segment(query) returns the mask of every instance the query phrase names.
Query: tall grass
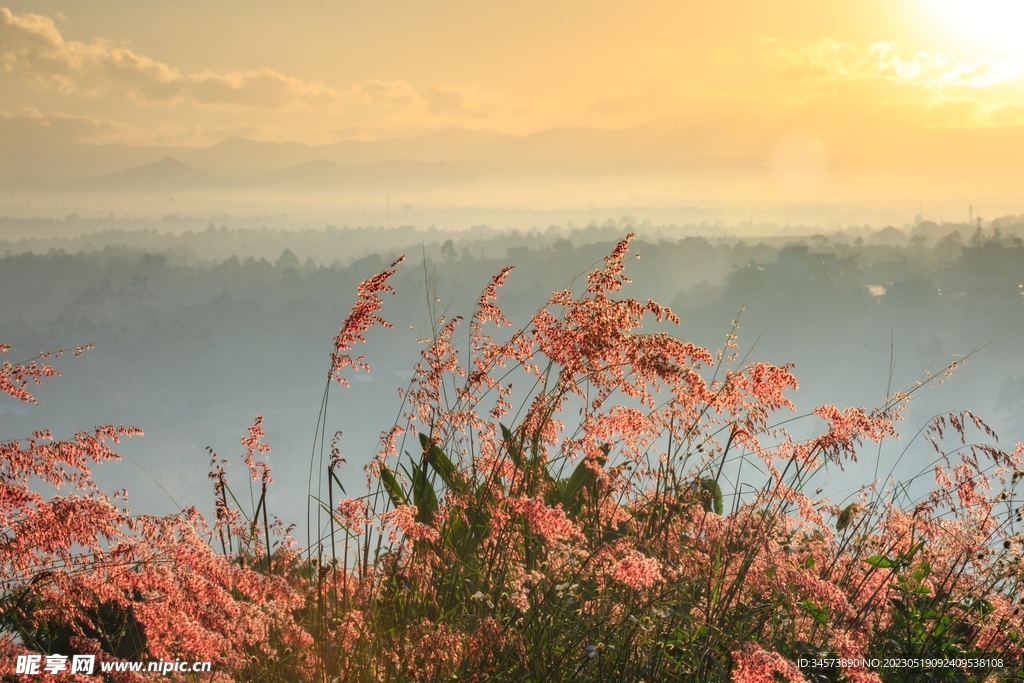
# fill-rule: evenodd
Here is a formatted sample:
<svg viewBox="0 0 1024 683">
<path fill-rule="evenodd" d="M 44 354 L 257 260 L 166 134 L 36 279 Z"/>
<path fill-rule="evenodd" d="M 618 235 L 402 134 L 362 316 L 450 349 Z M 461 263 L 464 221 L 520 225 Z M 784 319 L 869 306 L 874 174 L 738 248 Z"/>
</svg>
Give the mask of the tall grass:
<svg viewBox="0 0 1024 683">
<path fill-rule="evenodd" d="M 243 505 L 215 455 L 211 463 L 218 513 L 209 528 L 195 510 L 158 521 L 117 508 L 90 484 L 88 463 L 115 456 L 99 442 L 122 435 L 116 428 L 77 438 L 75 455 L 61 455 L 48 439 L 8 443 L 2 455 L 3 667 L 27 651 L 212 660 L 216 680 L 287 681 L 841 681 L 979 680 L 1019 678 L 1024 618 L 1020 610 L 1021 503 L 1016 492 L 1024 449 L 1001 450 L 987 425 L 971 413 L 938 416 L 913 436 L 935 449 L 930 493 L 911 499 L 921 482 L 867 481 L 854 501 L 837 504 L 809 492 L 823 472 L 848 465 L 868 445 L 895 438 L 901 413 L 928 379 L 871 410 L 822 406 L 812 411 L 821 433 L 803 441 L 786 431 L 797 383 L 790 369 L 738 358 L 735 328 L 714 354 L 664 332 L 677 316 L 660 304 L 616 297 L 624 285 L 628 237 L 576 289 L 556 292 L 523 329 L 513 329 L 495 302 L 512 269 L 505 269 L 486 287 L 468 321 L 431 312 L 434 325 L 404 396 L 402 419 L 382 432 L 380 450 L 366 467 L 367 490 L 352 496 L 341 487 L 343 460 L 338 435 L 327 446 L 329 397 L 348 372 L 369 369 L 352 351 L 373 325 L 388 325 L 381 313 L 398 261 L 360 286 L 358 300 L 335 340 L 310 471 L 310 535 L 301 551 L 265 509 L 270 472 L 256 457 L 265 450 L 260 418 L 244 438 L 251 496 Z M 84 497 L 43 499 L 30 485 L 40 475 L 84 491 Z M 43 378 L 38 366 L 4 365 L 8 387 Z M 59 543 L 48 541 L 44 529 L 61 531 Z"/>
</svg>

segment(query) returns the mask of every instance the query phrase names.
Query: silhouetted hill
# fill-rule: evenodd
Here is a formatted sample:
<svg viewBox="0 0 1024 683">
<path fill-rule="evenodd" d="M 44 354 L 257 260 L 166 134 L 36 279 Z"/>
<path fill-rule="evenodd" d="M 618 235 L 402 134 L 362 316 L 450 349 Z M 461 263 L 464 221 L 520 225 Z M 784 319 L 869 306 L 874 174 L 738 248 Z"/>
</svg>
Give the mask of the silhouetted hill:
<svg viewBox="0 0 1024 683">
<path fill-rule="evenodd" d="M 219 180 L 204 172 L 180 162 L 168 156 L 157 162 L 134 167 L 120 172 L 87 179 L 76 183 L 80 188 L 103 191 L 126 192 L 168 192 L 212 187 L 221 184 Z"/>
<path fill-rule="evenodd" d="M 291 142 L 279 143 L 233 138 L 202 148 L 172 147 L 142 147 L 120 144 L 84 144 L 62 139 L 27 120 L 0 118 L 0 144 L 4 144 L 7 177 L 38 173 L 66 173 L 79 176 L 106 173 L 111 166 L 123 169 L 155 163 L 168 156 L 202 170 L 276 170 L 320 160 L 352 165 L 366 165 L 388 161 L 455 162 L 494 165 L 519 164 L 594 164 L 636 162 L 657 165 L 685 162 L 704 157 L 765 159 L 778 139 L 795 130 L 820 139 L 830 157 L 860 161 L 900 161 L 901 165 L 940 162 L 949 165 L 968 163 L 974 158 L 1004 163 L 1016 162 L 1024 150 L 1024 125 L 987 129 L 928 129 L 890 120 L 837 121 L 829 117 L 811 117 L 798 121 L 745 117 L 713 118 L 687 121 L 670 117 L 623 129 L 556 128 L 523 135 L 449 128 L 420 136 L 372 140 L 350 140 L 319 146 Z"/>
<path fill-rule="evenodd" d="M 460 184 L 467 179 L 494 180 L 493 187 L 508 190 L 505 180 L 514 177 L 541 189 L 533 194 L 510 189 L 495 200 L 504 203 L 529 201 L 528 197 L 543 196 L 543 201 L 608 201 L 609 187 L 593 183 L 598 178 L 615 178 L 612 187 L 633 198 L 659 185 L 658 198 L 692 199 L 787 198 L 802 201 L 869 199 L 939 198 L 1018 197 L 1024 172 L 1018 161 L 1024 154 L 1024 125 L 989 129 L 929 129 L 881 119 L 836 120 L 823 114 L 796 121 L 753 116 L 683 120 L 670 117 L 623 129 L 557 128 L 521 135 L 451 128 L 415 137 L 374 140 L 350 140 L 322 146 L 231 139 L 203 148 L 91 145 L 50 137 L 27 121 L 0 119 L 0 143 L 6 154 L 0 182 L 13 189 L 31 179 L 40 188 L 66 189 L 66 178 L 98 176 L 81 188 L 124 191 L 165 191 L 218 187 L 265 188 L 280 180 L 282 189 L 348 186 L 396 182 L 406 185 Z M 806 182 L 804 165 L 812 169 Z"/>
<path fill-rule="evenodd" d="M 336 188 L 354 188 L 388 186 L 426 186 L 465 181 L 472 177 L 473 171 L 464 164 L 447 164 L 443 162 L 421 162 L 402 159 L 363 165 L 342 164 L 322 159 L 268 173 L 255 182 L 275 187 L 282 187 L 295 190 L 308 189 L 326 190 Z"/>
<path fill-rule="evenodd" d="M 176 157 L 193 166 L 211 170 L 230 170 L 265 171 L 303 164 L 324 157 L 323 148 L 299 143 L 278 143 L 245 139 L 236 137 L 225 140 L 208 147 L 183 149 L 177 153 Z"/>
</svg>

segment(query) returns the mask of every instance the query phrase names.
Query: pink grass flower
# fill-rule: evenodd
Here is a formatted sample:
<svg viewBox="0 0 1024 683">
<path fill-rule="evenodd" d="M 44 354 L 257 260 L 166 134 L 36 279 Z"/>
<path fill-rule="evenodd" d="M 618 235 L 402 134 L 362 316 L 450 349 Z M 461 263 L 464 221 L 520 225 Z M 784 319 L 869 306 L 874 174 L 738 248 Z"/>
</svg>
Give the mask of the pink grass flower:
<svg viewBox="0 0 1024 683">
<path fill-rule="evenodd" d="M 805 683 L 806 680 L 795 664 L 777 653 L 765 651 L 759 644 L 748 644 L 741 649 L 732 653 L 735 664 L 732 674 L 732 683 L 777 683 L 782 680 L 791 683 Z"/>
<path fill-rule="evenodd" d="M 631 550 L 628 555 L 617 562 L 611 569 L 612 578 L 634 589 L 648 589 L 659 583 L 665 582 L 661 572 L 661 564 L 657 559 L 646 556 L 635 550 Z"/>
<path fill-rule="evenodd" d="M 357 290 L 358 297 L 349 315 L 342 324 L 334 340 L 334 350 L 331 354 L 331 367 L 329 377 L 348 387 L 348 382 L 340 373 L 344 368 L 349 367 L 356 371 L 360 370 L 369 371 L 369 366 L 361 355 L 355 358 L 347 353 L 357 343 L 366 342 L 365 334 L 375 323 L 387 328 L 393 326 L 377 312 L 384 306 L 379 293 L 386 292 L 394 294 L 394 290 L 387 282 L 396 273 L 395 267 L 404 261 L 404 256 L 400 256 L 382 271 L 373 277 L 361 282 Z"/>
</svg>

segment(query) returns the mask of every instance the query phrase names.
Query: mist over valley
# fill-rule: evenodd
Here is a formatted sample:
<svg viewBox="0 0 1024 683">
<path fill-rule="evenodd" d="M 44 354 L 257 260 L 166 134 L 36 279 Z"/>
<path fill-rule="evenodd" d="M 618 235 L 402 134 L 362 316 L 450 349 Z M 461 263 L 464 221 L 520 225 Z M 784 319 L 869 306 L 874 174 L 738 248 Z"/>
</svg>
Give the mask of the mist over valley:
<svg viewBox="0 0 1024 683">
<path fill-rule="evenodd" d="M 820 403 L 869 407 L 954 362 L 967 361 L 941 386 L 930 388 L 912 403 L 904 421 L 911 432 L 939 411 L 969 409 L 986 418 L 1007 442 L 1024 437 L 1017 418 L 1024 407 L 1024 289 L 1024 223 L 1011 216 L 975 225 L 922 221 L 904 226 L 758 238 L 684 235 L 702 227 L 639 225 L 629 218 L 571 229 L 559 226 L 526 232 L 480 228 L 459 232 L 407 228 L 231 229 L 161 232 L 166 223 L 138 219 L 131 230 L 99 230 L 79 236 L 0 243 L 0 336 L 13 346 L 11 358 L 30 357 L 39 350 L 95 344 L 82 358 L 60 360 L 61 379 L 38 388 L 39 408 L 4 399 L 0 419 L 10 434 L 26 434 L 45 427 L 66 435 L 97 423 L 124 423 L 143 428 L 147 435 L 120 446 L 127 460 L 98 469 L 99 481 L 112 488 L 129 488 L 141 510 L 166 513 L 180 506 L 209 503 L 206 446 L 226 456 L 239 450 L 238 439 L 256 414 L 264 414 L 275 484 L 270 502 L 276 515 L 300 520 L 332 338 L 353 301 L 357 285 L 403 252 L 407 258 L 394 280 L 397 295 L 386 297 L 383 313 L 395 329 L 373 330 L 363 351 L 373 371 L 350 375 L 351 387 L 332 389 L 329 430 L 343 430 L 344 485 L 358 491 L 381 432 L 395 422 L 402 406 L 396 389 L 406 386 L 430 329 L 430 312 L 468 317 L 481 290 L 505 264 L 516 267 L 497 299 L 510 321 L 524 326 L 549 295 L 592 267 L 628 232 L 640 232 L 625 272 L 632 282 L 623 293 L 672 306 L 682 322 L 665 330 L 712 350 L 720 348 L 738 315 L 740 350 L 752 360 L 794 364 L 801 388 L 792 395 L 801 416 Z M 928 450 L 915 447 L 896 469 L 896 477 L 914 475 L 928 463 Z M 872 478 L 874 459 L 849 466 L 859 484 Z M 857 490 L 836 473 L 828 488 L 841 498 Z M 789 427 L 806 436 L 821 428 L 817 418 L 805 418 Z M 892 446 L 881 454 L 883 467 L 895 459 Z M 35 218 L 45 234 L 50 223 Z"/>
</svg>

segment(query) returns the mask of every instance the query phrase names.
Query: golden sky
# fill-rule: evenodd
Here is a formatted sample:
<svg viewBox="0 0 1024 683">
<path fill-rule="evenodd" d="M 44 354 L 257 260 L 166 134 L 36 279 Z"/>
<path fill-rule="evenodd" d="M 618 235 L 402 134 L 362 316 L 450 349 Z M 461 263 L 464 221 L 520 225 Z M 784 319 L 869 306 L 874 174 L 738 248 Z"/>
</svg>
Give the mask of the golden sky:
<svg viewBox="0 0 1024 683">
<path fill-rule="evenodd" d="M 9 3 L 0 13 L 0 115 L 32 118 L 84 141 L 204 145 L 232 136 L 311 143 L 410 135 L 452 126 L 521 134 L 556 127 L 621 128 L 660 118 L 690 121 L 827 120 L 853 132 L 879 119 L 932 128 L 1005 126 L 1024 122 L 1023 41 L 1024 3 L 1011 0 L 726 0 L 715 2 L 636 0 L 345 1 L 261 2 L 250 0 L 152 2 L 40 0 Z"/>
</svg>

